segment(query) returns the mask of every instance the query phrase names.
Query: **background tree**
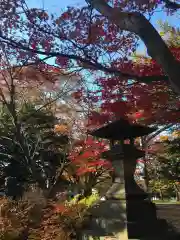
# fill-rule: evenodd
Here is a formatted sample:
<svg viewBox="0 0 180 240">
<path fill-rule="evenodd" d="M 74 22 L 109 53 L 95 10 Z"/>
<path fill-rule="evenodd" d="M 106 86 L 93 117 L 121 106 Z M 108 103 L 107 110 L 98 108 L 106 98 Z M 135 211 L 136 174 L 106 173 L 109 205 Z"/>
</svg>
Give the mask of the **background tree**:
<svg viewBox="0 0 180 240">
<path fill-rule="evenodd" d="M 171 132 L 171 134 L 160 137 L 160 142 L 154 142 L 149 149 L 150 158 L 147 166 L 149 178 L 150 180 L 150 188 L 154 190 L 156 189 L 159 192 L 161 192 L 161 196 L 166 193 L 167 196 L 167 191 L 169 191 L 169 193 L 172 197 L 172 195 L 176 196 L 179 202 L 179 155 L 180 157 L 179 150 L 179 137 L 177 133 L 179 131 L 175 130 L 177 131 Z"/>
<path fill-rule="evenodd" d="M 173 181 L 174 191 L 175 189 L 177 200 L 180 201 L 180 189 L 179 185 L 180 181 L 180 150 L 179 152 L 180 146 L 180 139 L 179 137 L 169 141 L 164 141 L 165 147 L 166 147 L 165 152 L 164 154 L 159 156 L 159 160 L 161 163 L 161 168 L 160 170 L 162 175 L 166 178 L 172 181 Z"/>
<path fill-rule="evenodd" d="M 12 68 L 10 64 L 8 69 L 1 69 L 0 76 L 0 110 L 0 125 L 1 157 L 1 182 L 2 190 L 6 190 L 7 194 L 15 197 L 21 195 L 24 190 L 28 188 L 30 184 L 38 184 L 46 193 L 51 195 L 56 193 L 57 187 L 61 187 L 61 181 L 60 177 L 68 161 L 66 154 L 70 146 L 69 141 L 72 136 L 70 136 L 70 129 L 68 124 L 64 126 L 61 116 L 57 116 L 54 111 L 61 105 L 58 101 L 64 95 L 68 96 L 69 93 L 75 86 L 68 87 L 66 83 L 60 82 L 60 86 L 56 87 L 56 92 L 53 92 L 53 87 L 59 79 L 59 73 L 53 72 L 46 68 L 46 72 L 41 71 L 38 67 L 29 67 Z M 8 57 L 5 54 L 3 63 L 9 65 Z M 58 131 L 57 126 L 65 127 L 67 131 Z"/>
<path fill-rule="evenodd" d="M 178 123 L 180 118 L 179 111 L 179 96 L 172 91 L 166 81 L 152 81 L 146 84 L 133 81 L 134 80 L 129 80 L 129 84 L 125 78 L 123 83 L 122 79 L 118 76 L 105 75 L 107 76 L 97 76 L 95 82 L 97 85 L 97 89 L 86 92 L 86 90 L 79 90 L 79 99 L 83 95 L 86 102 L 88 98 L 94 108 L 99 110 L 97 111 L 92 111 L 90 118 L 90 124 L 96 125 L 97 124 L 102 124 L 108 121 L 121 117 L 127 118 L 131 121 L 143 124 L 148 124 L 165 125 Z M 162 71 L 159 65 L 153 60 L 147 56 L 139 55 L 134 55 L 131 61 L 121 63 L 116 58 L 113 63 L 117 68 L 123 65 L 124 69 L 129 69 L 129 72 L 132 71 L 143 76 L 151 75 L 155 77 L 159 74 L 161 75 Z M 174 42 L 171 41 L 172 27 L 169 26 L 169 32 L 166 32 L 166 40 L 175 57 L 179 62 L 180 54 L 178 43 L 179 34 L 178 33 L 178 29 L 174 29 Z M 163 25 L 161 34 L 163 34 Z"/>
<path fill-rule="evenodd" d="M 16 129 L 12 122 L 11 116 L 5 106 L 1 111 L 0 139 L 1 145 L 1 159 L 2 165 L 1 171 L 3 172 L 4 186 L 5 190 L 9 196 L 18 196 L 22 194 L 23 190 L 27 189 L 30 185 L 37 184 L 42 189 L 47 190 L 52 188 L 60 180 L 58 178 L 68 162 L 66 154 L 67 152 L 68 137 L 64 135 L 55 132 L 54 129 L 57 119 L 49 112 L 43 110 L 36 112 L 34 106 L 31 104 L 24 104 L 18 114 L 21 134 L 21 141 L 20 143 L 16 136 Z"/>
</svg>

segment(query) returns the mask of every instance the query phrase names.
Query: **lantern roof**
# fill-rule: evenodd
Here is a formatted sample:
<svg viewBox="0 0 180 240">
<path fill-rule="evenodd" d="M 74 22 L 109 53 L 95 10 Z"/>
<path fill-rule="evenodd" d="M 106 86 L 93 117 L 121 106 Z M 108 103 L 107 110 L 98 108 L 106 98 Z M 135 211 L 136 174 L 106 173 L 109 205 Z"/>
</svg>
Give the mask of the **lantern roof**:
<svg viewBox="0 0 180 240">
<path fill-rule="evenodd" d="M 150 134 L 156 130 L 156 128 L 152 128 L 143 126 L 138 124 L 132 124 L 127 121 L 128 120 L 123 119 L 119 119 L 119 120 L 113 122 L 109 124 L 91 132 L 90 135 L 97 137 L 102 138 L 113 140 L 129 139 L 138 137 Z"/>
</svg>

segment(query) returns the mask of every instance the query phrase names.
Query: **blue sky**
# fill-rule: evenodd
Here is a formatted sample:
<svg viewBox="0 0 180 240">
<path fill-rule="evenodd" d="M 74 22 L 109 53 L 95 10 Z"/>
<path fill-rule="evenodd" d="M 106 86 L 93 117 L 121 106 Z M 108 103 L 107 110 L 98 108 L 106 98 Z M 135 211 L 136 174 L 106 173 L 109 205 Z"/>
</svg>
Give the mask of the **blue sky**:
<svg viewBox="0 0 180 240">
<path fill-rule="evenodd" d="M 60 10 L 64 9 L 68 6 L 77 6 L 85 4 L 85 0 L 50 0 L 52 1 L 48 0 L 29 0 L 27 1 L 29 6 L 34 7 L 42 7 L 44 4 L 44 8 L 49 10 L 50 12 L 54 12 L 58 13 L 58 9 Z"/>
<path fill-rule="evenodd" d="M 42 7 L 42 6 L 50 12 L 56 13 L 60 12 L 68 6 L 81 6 L 86 4 L 85 1 L 85 0 L 48 0 L 28 0 L 28 5 L 31 7 Z M 160 10 L 162 9 L 158 9 L 157 12 L 153 18 L 153 24 L 156 25 L 157 20 L 161 19 L 162 20 L 168 20 L 169 23 L 172 24 L 176 25 L 180 27 L 180 16 L 179 14 L 179 19 L 177 19 L 177 15 L 175 16 L 170 16 L 166 17 L 168 16 Z"/>
</svg>

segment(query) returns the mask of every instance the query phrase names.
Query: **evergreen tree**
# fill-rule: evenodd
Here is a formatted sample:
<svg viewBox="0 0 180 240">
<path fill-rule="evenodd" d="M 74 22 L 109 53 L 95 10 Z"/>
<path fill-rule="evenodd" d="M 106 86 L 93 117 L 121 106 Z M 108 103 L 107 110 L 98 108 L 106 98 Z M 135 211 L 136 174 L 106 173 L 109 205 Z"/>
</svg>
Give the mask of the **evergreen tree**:
<svg viewBox="0 0 180 240">
<path fill-rule="evenodd" d="M 167 180 L 173 181 L 173 183 L 177 198 L 178 201 L 180 201 L 180 137 L 177 137 L 170 141 L 170 140 L 165 141 L 165 143 L 164 143 L 166 148 L 165 153 L 161 156 L 159 156 L 159 161 L 161 161 L 161 170 L 160 170 L 163 177 L 169 179 Z"/>
<path fill-rule="evenodd" d="M 6 106 L 1 107 L 0 118 L 0 158 L 1 166 L 0 164 L 1 180 L 1 188 L 10 196 L 14 197 L 20 196 L 27 187 L 32 184 L 38 184 L 39 187 L 44 190 L 50 190 L 57 181 L 57 173 L 62 170 L 67 161 L 66 157 L 68 138 L 66 135 L 56 133 L 53 128 L 57 122 L 56 117 L 51 112 L 42 109 L 37 111 L 35 106 L 31 103 L 25 103 L 19 110 L 17 114 L 18 116 L 18 127 L 20 131 L 17 133 L 17 125 L 14 124 L 10 114 Z"/>
</svg>

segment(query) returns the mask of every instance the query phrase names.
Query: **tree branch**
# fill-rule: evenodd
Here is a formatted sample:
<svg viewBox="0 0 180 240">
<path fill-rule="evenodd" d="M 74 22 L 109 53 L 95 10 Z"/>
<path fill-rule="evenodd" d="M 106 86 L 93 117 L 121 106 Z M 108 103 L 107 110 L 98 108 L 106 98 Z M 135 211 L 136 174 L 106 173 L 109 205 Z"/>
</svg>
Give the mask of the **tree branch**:
<svg viewBox="0 0 180 240">
<path fill-rule="evenodd" d="M 173 2 L 169 0 L 163 0 L 164 4 L 165 2 L 165 7 L 172 10 L 176 10 L 180 9 L 180 4 L 179 4 L 175 2 Z"/>
<path fill-rule="evenodd" d="M 164 126 L 164 127 L 159 129 L 151 135 L 145 140 L 145 144 L 148 144 L 151 140 L 157 136 L 162 132 L 168 129 L 174 125 L 174 123 L 169 123 L 169 124 Z"/>
<path fill-rule="evenodd" d="M 125 73 L 115 68 L 107 67 L 96 61 L 92 61 L 86 58 L 81 57 L 74 54 L 66 54 L 59 52 L 49 52 L 33 49 L 27 46 L 26 46 L 19 42 L 12 39 L 8 39 L 5 35 L 4 37 L 0 32 L 0 39 L 1 37 L 4 41 L 5 39 L 5 43 L 17 49 L 22 49 L 33 53 L 40 54 L 48 57 L 43 58 L 46 60 L 53 57 L 62 57 L 71 59 L 79 61 L 86 64 L 87 66 L 87 68 L 93 68 L 97 70 L 104 71 L 104 72 L 129 79 L 133 79 L 140 82 L 147 83 L 147 84 L 153 82 L 151 81 L 155 81 L 168 80 L 168 77 L 165 75 L 142 76 L 141 76 Z M 31 62 L 29 65 L 33 65 Z"/>
<path fill-rule="evenodd" d="M 169 49 L 159 34 L 153 26 L 141 13 L 137 12 L 123 12 L 119 9 L 110 7 L 104 0 L 86 0 L 86 2 L 90 4 L 99 12 L 106 17 L 115 24 L 122 30 L 124 30 L 135 33 L 139 36 L 146 46 L 148 51 L 148 54 L 160 64 L 165 73 L 169 76 L 169 80 L 174 90 L 178 93 L 180 93 L 180 82 L 179 78 L 180 74 L 180 63 L 176 61 Z"/>
</svg>

